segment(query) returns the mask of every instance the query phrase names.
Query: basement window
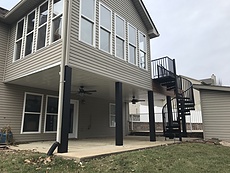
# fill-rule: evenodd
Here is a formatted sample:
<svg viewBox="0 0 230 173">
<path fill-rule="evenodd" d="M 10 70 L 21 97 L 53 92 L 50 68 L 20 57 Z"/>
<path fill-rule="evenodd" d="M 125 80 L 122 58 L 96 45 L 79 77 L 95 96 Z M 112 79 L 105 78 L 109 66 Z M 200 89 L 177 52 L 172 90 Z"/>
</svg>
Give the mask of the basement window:
<svg viewBox="0 0 230 173">
<path fill-rule="evenodd" d="M 116 123 L 115 116 L 116 118 L 115 113 L 115 104 L 114 103 L 110 103 L 109 106 L 109 126 L 112 127 L 116 127 Z"/>
<path fill-rule="evenodd" d="M 58 97 L 51 96 L 47 96 L 46 108 L 45 123 L 45 132 L 56 132 L 57 130 L 57 125 L 58 109 Z"/>
<path fill-rule="evenodd" d="M 25 93 L 24 104 L 23 113 L 22 124 L 21 133 L 38 133 L 40 132 L 41 120 L 41 115 L 42 105 L 43 95 L 39 94 L 29 93 Z"/>
</svg>

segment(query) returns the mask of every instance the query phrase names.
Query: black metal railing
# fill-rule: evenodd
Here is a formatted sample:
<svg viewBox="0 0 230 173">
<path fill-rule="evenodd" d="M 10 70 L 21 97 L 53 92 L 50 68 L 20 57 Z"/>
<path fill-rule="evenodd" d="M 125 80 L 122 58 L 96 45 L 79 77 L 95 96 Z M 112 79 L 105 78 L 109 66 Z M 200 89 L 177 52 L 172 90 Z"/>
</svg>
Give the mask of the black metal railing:
<svg viewBox="0 0 230 173">
<path fill-rule="evenodd" d="M 162 114 L 164 133 L 165 134 L 168 125 L 169 126 L 173 126 L 172 123 L 177 122 L 180 127 L 181 121 L 181 117 L 186 116 L 184 115 L 183 114 L 184 110 L 182 109 L 186 109 L 186 105 L 179 104 L 179 100 L 185 100 L 190 104 L 194 106 L 194 100 L 193 87 L 192 83 L 188 80 L 180 76 L 178 76 L 176 77 L 178 88 L 178 95 L 171 99 L 171 109 L 172 110 L 168 110 L 168 106 L 167 103 L 163 106 L 162 113 Z M 171 111 L 172 115 L 171 120 L 169 118 L 169 111 Z M 178 108 L 179 106 L 179 110 Z"/>
<path fill-rule="evenodd" d="M 152 75 L 153 79 L 157 78 L 164 77 L 174 74 L 175 70 L 174 69 L 173 63 L 174 60 L 166 56 L 166 57 L 159 58 L 151 61 L 152 62 L 151 66 L 152 64 Z"/>
</svg>

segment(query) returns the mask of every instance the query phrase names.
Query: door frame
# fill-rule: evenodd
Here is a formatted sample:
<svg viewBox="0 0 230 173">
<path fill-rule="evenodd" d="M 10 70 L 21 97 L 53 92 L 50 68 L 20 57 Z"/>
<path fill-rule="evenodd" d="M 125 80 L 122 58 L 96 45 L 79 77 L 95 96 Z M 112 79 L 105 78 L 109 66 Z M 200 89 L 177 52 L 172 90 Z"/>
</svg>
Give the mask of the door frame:
<svg viewBox="0 0 230 173">
<path fill-rule="evenodd" d="M 77 100 L 72 100 L 71 99 L 70 104 L 73 104 L 74 105 L 73 120 L 73 133 L 69 133 L 69 138 L 78 138 L 78 127 L 79 111 L 79 101 Z"/>
</svg>

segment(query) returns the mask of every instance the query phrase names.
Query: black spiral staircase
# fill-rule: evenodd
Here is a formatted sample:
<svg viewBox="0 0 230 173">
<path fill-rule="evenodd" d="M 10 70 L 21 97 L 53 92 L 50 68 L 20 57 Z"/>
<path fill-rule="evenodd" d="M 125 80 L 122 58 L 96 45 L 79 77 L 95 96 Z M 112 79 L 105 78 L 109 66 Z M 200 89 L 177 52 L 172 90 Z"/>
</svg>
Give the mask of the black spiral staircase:
<svg viewBox="0 0 230 173">
<path fill-rule="evenodd" d="M 153 71 L 153 81 L 159 84 L 167 90 L 172 92 L 173 96 L 167 96 L 167 103 L 163 107 L 162 111 L 163 125 L 163 130 L 164 136 L 171 139 L 178 138 L 182 141 L 182 137 L 187 137 L 186 122 L 186 116 L 190 114 L 190 110 L 195 110 L 194 106 L 195 106 L 194 100 L 193 87 L 192 83 L 188 80 L 176 74 L 176 69 L 175 60 L 168 57 L 164 57 L 152 61 Z"/>
</svg>

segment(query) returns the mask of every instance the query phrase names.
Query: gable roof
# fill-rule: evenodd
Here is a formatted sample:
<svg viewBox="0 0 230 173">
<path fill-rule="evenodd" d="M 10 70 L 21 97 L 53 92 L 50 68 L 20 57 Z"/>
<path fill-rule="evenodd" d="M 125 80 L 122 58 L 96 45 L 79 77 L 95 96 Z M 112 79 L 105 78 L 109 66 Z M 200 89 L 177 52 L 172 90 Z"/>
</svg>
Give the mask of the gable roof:
<svg viewBox="0 0 230 173">
<path fill-rule="evenodd" d="M 141 17 L 148 31 L 148 36 L 149 34 L 150 38 L 158 37 L 160 35 L 157 30 L 157 29 L 154 24 L 144 4 L 142 0 L 132 0 L 133 3 Z"/>
<path fill-rule="evenodd" d="M 24 13 L 21 11 L 30 13 L 30 10 L 34 8 L 46 0 L 21 0 L 18 4 L 14 6 L 11 10 L 6 13 L 2 15 L 2 19 L 4 19 L 4 22 L 8 24 L 11 24 L 18 21 L 19 20 L 24 16 Z M 158 37 L 159 35 L 159 34 L 148 12 L 142 0 L 132 0 L 133 3 L 142 19 L 144 24 L 148 31 L 148 34 L 150 38 Z M 1 19 L 1 12 L 0 14 L 0 21 Z"/>
</svg>

